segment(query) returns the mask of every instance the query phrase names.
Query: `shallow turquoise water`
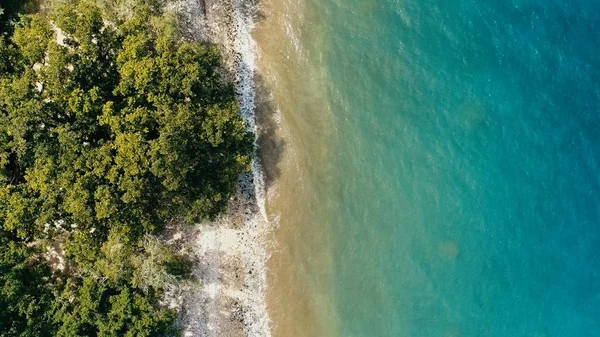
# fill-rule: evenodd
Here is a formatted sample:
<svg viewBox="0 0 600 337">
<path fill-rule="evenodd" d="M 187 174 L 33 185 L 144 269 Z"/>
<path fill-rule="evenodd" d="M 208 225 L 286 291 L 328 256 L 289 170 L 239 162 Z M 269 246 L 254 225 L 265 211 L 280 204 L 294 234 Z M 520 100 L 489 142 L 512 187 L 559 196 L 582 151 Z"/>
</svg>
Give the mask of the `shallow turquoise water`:
<svg viewBox="0 0 600 337">
<path fill-rule="evenodd" d="M 600 181 L 598 171 L 600 159 L 600 2 L 579 0 L 445 1 L 421 0 L 306 0 L 327 37 L 322 53 L 329 79 L 334 135 L 330 163 L 335 168 L 326 184 L 318 184 L 324 221 L 334 234 L 334 298 L 336 314 L 341 336 L 600 336 Z"/>
</svg>

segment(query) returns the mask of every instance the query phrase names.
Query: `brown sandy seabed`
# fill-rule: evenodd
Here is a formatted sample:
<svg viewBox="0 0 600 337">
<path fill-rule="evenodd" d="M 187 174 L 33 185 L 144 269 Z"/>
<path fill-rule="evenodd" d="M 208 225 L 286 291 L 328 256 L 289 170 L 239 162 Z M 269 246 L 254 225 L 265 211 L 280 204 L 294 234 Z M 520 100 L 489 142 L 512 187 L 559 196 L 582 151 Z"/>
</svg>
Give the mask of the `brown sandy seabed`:
<svg viewBox="0 0 600 337">
<path fill-rule="evenodd" d="M 321 46 L 326 43 L 326 32 L 322 31 L 317 13 L 310 9 L 309 1 L 287 0 L 261 0 L 259 22 L 253 32 L 258 47 L 257 74 L 257 115 L 260 133 L 259 143 L 261 160 L 266 177 L 266 210 L 271 216 L 276 215 L 279 224 L 271 232 L 272 244 L 268 266 L 268 280 L 267 305 L 271 321 L 271 334 L 277 337 L 328 337 L 338 335 L 332 298 L 333 264 L 331 250 L 331 234 L 322 212 L 326 212 L 327 206 L 315 196 L 315 191 L 328 184 L 330 178 L 328 162 L 330 139 L 333 131 L 327 127 L 333 125 L 329 105 L 329 90 L 326 71 L 321 59 Z"/>
</svg>

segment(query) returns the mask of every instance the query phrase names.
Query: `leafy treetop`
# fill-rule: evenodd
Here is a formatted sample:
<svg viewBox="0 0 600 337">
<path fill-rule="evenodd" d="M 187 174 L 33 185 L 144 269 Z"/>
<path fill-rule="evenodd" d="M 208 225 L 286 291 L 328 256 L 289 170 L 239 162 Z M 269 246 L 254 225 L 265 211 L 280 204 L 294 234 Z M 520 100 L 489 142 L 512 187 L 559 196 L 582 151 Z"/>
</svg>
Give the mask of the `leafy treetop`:
<svg viewBox="0 0 600 337">
<path fill-rule="evenodd" d="M 0 216 L 6 230 L 16 231 L 21 238 L 30 238 L 46 224 L 59 219 L 85 230 L 97 229 L 94 236 L 104 239 L 111 227 L 122 227 L 123 234 L 139 237 L 142 233 L 160 228 L 165 222 L 179 216 L 191 221 L 215 217 L 223 210 L 236 187 L 237 176 L 248 169 L 252 138 L 246 131 L 239 114 L 232 86 L 222 81 L 219 75 L 220 59 L 216 48 L 182 40 L 169 22 L 161 21 L 142 10 L 118 28 L 105 23 L 100 11 L 94 6 L 82 2 L 63 6 L 51 16 L 52 22 L 37 16 L 30 16 L 15 30 L 11 45 L 3 41 L 0 68 L 14 71 L 4 72 L 0 82 Z"/>
</svg>

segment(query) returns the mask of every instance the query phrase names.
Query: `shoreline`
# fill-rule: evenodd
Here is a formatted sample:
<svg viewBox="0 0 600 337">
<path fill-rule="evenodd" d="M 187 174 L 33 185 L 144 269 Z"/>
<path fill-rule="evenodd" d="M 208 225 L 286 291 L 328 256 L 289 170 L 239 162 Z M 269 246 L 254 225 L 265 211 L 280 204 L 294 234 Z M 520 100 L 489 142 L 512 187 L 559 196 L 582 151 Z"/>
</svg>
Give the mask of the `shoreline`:
<svg viewBox="0 0 600 337">
<path fill-rule="evenodd" d="M 262 0 L 260 8 L 261 21 L 252 34 L 261 50 L 257 62 L 259 93 L 264 82 L 265 95 L 259 94 L 258 114 L 259 125 L 264 131 L 274 133 L 260 144 L 260 154 L 263 158 L 267 187 L 267 212 L 278 220 L 270 235 L 275 246 L 268 261 L 268 307 L 273 323 L 271 327 L 273 336 L 288 336 L 303 337 L 339 335 L 335 307 L 332 297 L 334 292 L 333 273 L 333 234 L 330 230 L 326 215 L 327 200 L 318 199 L 319 194 L 330 185 L 330 146 L 334 131 L 328 127 L 334 125 L 330 108 L 328 72 L 319 53 L 325 42 L 322 27 L 310 1 L 280 1 Z"/>
<path fill-rule="evenodd" d="M 240 177 L 238 194 L 230 200 L 227 213 L 215 221 L 202 223 L 193 227 L 172 225 L 164 239 L 194 261 L 193 274 L 202 286 L 179 289 L 169 296 L 170 307 L 181 308 L 177 326 L 182 329 L 182 337 L 207 336 L 271 337 L 270 321 L 266 306 L 267 280 L 267 267 L 270 225 L 265 210 L 265 191 L 264 176 L 258 153 L 258 130 L 256 120 L 255 43 L 251 35 L 257 3 L 252 0 L 199 1 L 179 0 L 171 2 L 167 7 L 184 17 L 184 30 L 191 38 L 217 45 L 221 52 L 227 75 L 235 84 L 241 114 L 248 130 L 255 133 L 255 153 L 251 172 Z"/>
</svg>

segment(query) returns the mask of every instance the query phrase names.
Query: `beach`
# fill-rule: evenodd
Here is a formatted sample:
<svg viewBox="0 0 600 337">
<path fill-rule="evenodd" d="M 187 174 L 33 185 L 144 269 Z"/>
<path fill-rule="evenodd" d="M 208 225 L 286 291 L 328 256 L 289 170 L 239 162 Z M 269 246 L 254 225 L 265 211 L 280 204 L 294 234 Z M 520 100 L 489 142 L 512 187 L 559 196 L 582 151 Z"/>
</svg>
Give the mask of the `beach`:
<svg viewBox="0 0 600 337">
<path fill-rule="evenodd" d="M 242 113 L 249 129 L 257 134 L 256 145 L 257 151 L 252 173 L 240 180 L 240 194 L 230 202 L 229 213 L 214 223 L 205 223 L 193 228 L 173 227 L 167 239 L 196 262 L 194 272 L 201 284 L 200 288 L 186 289 L 174 295 L 173 305 L 183 308 L 179 322 L 185 336 L 321 336 L 334 335 L 335 322 L 321 320 L 332 308 L 325 290 L 332 264 L 327 232 L 310 218 L 301 215 L 313 209 L 309 187 L 316 175 L 323 176 L 323 172 L 306 171 L 300 161 L 316 156 L 325 158 L 328 149 L 322 146 L 321 153 L 300 153 L 295 150 L 300 135 L 298 125 L 288 129 L 287 123 L 300 123 L 306 126 L 327 124 L 328 111 L 306 112 L 312 106 L 327 106 L 323 91 L 315 90 L 326 81 L 317 64 L 311 64 L 317 45 L 305 50 L 298 38 L 307 32 L 291 31 L 293 22 L 303 19 L 303 8 L 289 8 L 300 4 L 262 1 L 258 3 L 239 1 L 200 2 L 178 1 L 169 5 L 186 18 L 187 31 L 193 38 L 216 44 L 224 55 L 226 74 L 236 85 Z M 312 141 L 325 144 L 329 132 L 312 126 Z M 299 16 L 292 19 L 289 12 Z"/>
<path fill-rule="evenodd" d="M 232 2 L 181 2 L 189 18 L 189 32 L 218 45 L 224 53 L 226 68 L 237 87 L 243 117 L 257 136 L 253 175 L 244 180 L 244 192 L 232 201 L 230 214 L 219 220 L 219 227 L 204 223 L 186 236 L 189 254 L 198 256 L 196 273 L 204 288 L 187 296 L 182 321 L 190 336 L 489 336 L 585 336 L 597 334 L 597 290 L 593 271 L 598 267 L 597 208 L 600 192 L 596 178 L 598 158 L 598 86 L 594 46 L 598 7 L 580 0 L 571 4 L 516 0 L 492 4 L 478 0 L 453 3 L 390 0 L 364 3 L 350 0 Z"/>
</svg>

